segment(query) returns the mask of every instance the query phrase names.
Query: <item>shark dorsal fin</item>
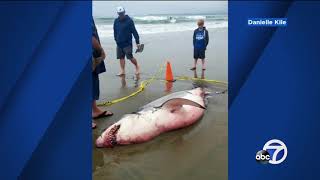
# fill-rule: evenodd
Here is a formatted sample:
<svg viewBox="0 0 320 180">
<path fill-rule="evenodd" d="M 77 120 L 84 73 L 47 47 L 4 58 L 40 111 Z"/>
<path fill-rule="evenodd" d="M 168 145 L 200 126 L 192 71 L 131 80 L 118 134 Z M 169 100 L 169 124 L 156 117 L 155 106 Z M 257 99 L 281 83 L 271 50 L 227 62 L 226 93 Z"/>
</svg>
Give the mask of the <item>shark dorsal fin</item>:
<svg viewBox="0 0 320 180">
<path fill-rule="evenodd" d="M 188 99 L 182 98 L 172 98 L 172 99 L 165 101 L 160 107 L 162 108 L 173 109 L 177 110 L 175 109 L 182 107 L 182 105 L 187 105 L 194 106 L 199 108 L 206 109 L 204 106 L 196 102 L 192 101 Z"/>
</svg>

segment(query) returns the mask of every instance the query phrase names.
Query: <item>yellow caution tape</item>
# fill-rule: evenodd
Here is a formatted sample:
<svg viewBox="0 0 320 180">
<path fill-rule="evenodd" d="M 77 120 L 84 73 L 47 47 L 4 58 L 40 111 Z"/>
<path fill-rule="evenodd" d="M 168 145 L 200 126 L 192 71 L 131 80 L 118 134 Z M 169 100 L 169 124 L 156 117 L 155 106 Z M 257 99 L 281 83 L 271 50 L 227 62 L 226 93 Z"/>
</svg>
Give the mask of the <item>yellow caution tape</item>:
<svg viewBox="0 0 320 180">
<path fill-rule="evenodd" d="M 144 91 L 145 88 L 155 80 L 157 80 L 161 74 L 162 74 L 164 65 L 162 65 L 157 73 L 149 79 L 141 82 L 139 87 L 137 90 L 130 94 L 126 96 L 117 99 L 111 100 L 113 101 L 108 101 L 96 104 L 99 106 L 109 106 L 114 104 L 125 100 L 131 97 L 135 96 L 141 92 Z M 197 78 L 193 78 L 185 76 L 182 76 L 178 77 L 174 80 L 182 80 L 201 81 L 211 83 L 218 83 L 226 85 L 228 85 L 228 83 L 226 82 L 215 80 L 205 79 Z"/>
<path fill-rule="evenodd" d="M 141 82 L 139 88 L 134 92 L 124 97 L 120 98 L 110 101 L 108 101 L 96 104 L 99 106 L 109 106 L 116 103 L 123 101 L 131 97 L 135 96 L 144 90 L 152 81 L 156 80 L 157 77 L 160 76 L 163 70 L 164 65 L 162 65 L 159 70 L 154 76 L 147 80 Z"/>
</svg>

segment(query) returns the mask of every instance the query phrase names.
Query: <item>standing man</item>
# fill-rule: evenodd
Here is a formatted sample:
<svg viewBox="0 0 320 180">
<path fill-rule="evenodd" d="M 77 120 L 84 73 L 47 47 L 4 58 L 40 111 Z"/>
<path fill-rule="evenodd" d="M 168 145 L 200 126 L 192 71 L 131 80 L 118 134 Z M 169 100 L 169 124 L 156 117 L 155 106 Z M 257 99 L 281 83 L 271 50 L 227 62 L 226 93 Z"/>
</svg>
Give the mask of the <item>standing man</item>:
<svg viewBox="0 0 320 180">
<path fill-rule="evenodd" d="M 95 65 L 93 70 L 92 73 L 92 101 L 93 99 L 92 106 L 92 118 L 95 119 L 99 118 L 104 117 L 112 116 L 114 114 L 110 111 L 104 111 L 99 108 L 96 103 L 96 100 L 100 99 L 99 98 L 100 93 L 99 82 L 99 74 L 100 74 L 106 71 L 105 65 L 103 60 L 104 60 L 106 56 L 104 51 L 100 43 L 100 41 L 96 27 L 93 18 L 92 19 L 92 57 L 98 61 L 99 61 L 99 63 Z M 96 128 L 96 123 L 92 122 L 92 128 Z"/>
<path fill-rule="evenodd" d="M 197 62 L 198 58 L 202 60 L 202 70 L 205 70 L 205 54 L 206 48 L 209 42 L 209 38 L 208 31 L 204 26 L 204 21 L 203 19 L 199 19 L 197 22 L 198 28 L 194 30 L 193 38 L 194 54 L 194 66 L 189 70 L 196 70 Z"/>
<path fill-rule="evenodd" d="M 114 21 L 114 27 L 113 25 L 114 33 L 114 38 L 116 42 L 117 46 L 117 59 L 120 59 L 120 72 L 117 76 L 121 76 L 125 75 L 125 57 L 131 61 L 135 66 L 136 70 L 135 74 L 139 74 L 140 73 L 139 66 L 136 59 L 133 57 L 132 50 L 132 35 L 134 36 L 137 47 L 138 49 L 140 45 L 139 38 L 139 36 L 134 24 L 133 20 L 127 15 L 125 14 L 125 10 L 122 6 L 117 8 L 118 17 Z"/>
</svg>

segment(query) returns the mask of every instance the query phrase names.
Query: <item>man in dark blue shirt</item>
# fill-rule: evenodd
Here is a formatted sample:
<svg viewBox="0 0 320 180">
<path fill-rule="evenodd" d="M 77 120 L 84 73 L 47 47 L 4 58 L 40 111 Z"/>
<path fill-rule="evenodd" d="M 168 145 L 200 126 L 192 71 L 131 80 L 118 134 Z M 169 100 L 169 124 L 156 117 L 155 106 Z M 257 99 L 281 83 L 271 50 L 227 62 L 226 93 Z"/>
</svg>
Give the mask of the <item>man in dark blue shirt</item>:
<svg viewBox="0 0 320 180">
<path fill-rule="evenodd" d="M 193 38 L 194 54 L 194 66 L 190 69 L 192 70 L 196 70 L 197 60 L 200 59 L 202 60 L 202 70 L 205 70 L 205 51 L 207 46 L 209 42 L 209 35 L 207 30 L 204 26 L 204 20 L 201 19 L 197 21 L 198 27 L 198 28 L 194 30 Z"/>
<path fill-rule="evenodd" d="M 125 9 L 122 7 L 117 7 L 117 12 L 119 16 L 114 21 L 113 30 L 114 28 L 114 38 L 116 42 L 117 46 L 117 59 L 120 59 L 120 72 L 117 76 L 121 76 L 125 75 L 125 57 L 131 61 L 135 66 L 136 70 L 135 74 L 139 74 L 139 66 L 136 59 L 133 57 L 132 50 L 132 35 L 134 36 L 136 43 L 137 47 L 139 47 L 140 46 L 139 37 L 138 33 L 136 29 L 133 21 L 129 16 L 125 14 Z"/>
</svg>

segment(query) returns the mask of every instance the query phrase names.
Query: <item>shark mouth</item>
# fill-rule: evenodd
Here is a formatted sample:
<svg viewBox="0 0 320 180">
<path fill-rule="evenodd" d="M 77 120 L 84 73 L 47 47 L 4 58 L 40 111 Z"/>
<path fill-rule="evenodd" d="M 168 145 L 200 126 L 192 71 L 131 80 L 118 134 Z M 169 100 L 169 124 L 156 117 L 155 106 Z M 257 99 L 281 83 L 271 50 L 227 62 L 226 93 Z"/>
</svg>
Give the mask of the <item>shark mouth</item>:
<svg viewBox="0 0 320 180">
<path fill-rule="evenodd" d="M 113 146 L 117 145 L 116 135 L 120 127 L 120 125 L 114 125 L 110 130 L 107 135 L 106 140 L 108 148 L 109 147 L 115 147 Z"/>
</svg>

